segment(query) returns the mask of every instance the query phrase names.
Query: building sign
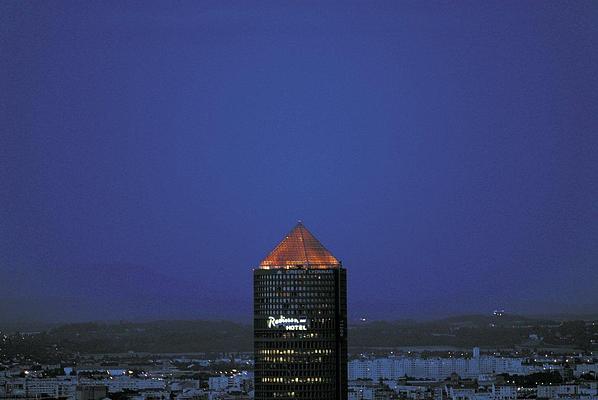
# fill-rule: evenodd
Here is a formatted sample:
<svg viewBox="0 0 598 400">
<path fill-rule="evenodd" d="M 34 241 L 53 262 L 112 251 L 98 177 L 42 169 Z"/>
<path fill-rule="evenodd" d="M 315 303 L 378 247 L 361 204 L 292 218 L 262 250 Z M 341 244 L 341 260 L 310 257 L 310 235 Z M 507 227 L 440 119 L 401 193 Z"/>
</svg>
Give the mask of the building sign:
<svg viewBox="0 0 598 400">
<path fill-rule="evenodd" d="M 289 317 L 285 317 L 281 315 L 278 319 L 270 315 L 267 320 L 267 328 L 283 328 L 283 326 L 285 330 L 307 330 L 307 318 L 303 317 L 295 318 Z"/>
</svg>

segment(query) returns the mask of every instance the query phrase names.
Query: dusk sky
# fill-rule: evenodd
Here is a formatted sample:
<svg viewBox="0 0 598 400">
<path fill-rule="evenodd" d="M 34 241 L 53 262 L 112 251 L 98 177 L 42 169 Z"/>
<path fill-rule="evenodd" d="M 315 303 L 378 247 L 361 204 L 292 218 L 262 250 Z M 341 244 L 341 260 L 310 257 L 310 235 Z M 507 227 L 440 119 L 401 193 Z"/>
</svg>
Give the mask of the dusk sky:
<svg viewBox="0 0 598 400">
<path fill-rule="evenodd" d="M 375 319 L 425 318 L 470 313 L 489 313 L 497 307 L 516 313 L 596 312 L 598 300 L 598 1 L 330 2 L 83 2 L 1 1 L 0 10 L 0 320 L 74 320 L 172 318 L 225 318 L 251 321 L 253 269 L 299 220 L 347 267 L 350 320 L 363 316 Z"/>
</svg>

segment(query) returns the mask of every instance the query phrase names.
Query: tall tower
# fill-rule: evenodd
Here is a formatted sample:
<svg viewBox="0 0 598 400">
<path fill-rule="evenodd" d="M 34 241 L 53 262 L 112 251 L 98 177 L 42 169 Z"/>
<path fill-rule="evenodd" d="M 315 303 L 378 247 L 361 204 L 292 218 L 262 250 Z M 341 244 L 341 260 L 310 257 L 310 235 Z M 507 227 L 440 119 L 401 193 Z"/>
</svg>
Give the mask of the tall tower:
<svg viewBox="0 0 598 400">
<path fill-rule="evenodd" d="M 259 265 L 254 271 L 254 348 L 255 370 L 255 400 L 286 399 L 333 400 L 347 400 L 347 329 L 346 272 L 341 263 L 299 222 L 292 230 Z"/>
</svg>

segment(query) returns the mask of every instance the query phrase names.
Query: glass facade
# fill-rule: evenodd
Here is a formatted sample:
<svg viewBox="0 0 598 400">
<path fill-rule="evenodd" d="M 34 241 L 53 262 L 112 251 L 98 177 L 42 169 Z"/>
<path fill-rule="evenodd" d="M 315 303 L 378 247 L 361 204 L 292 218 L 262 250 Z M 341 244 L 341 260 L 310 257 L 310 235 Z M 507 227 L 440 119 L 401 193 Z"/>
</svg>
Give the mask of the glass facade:
<svg viewBox="0 0 598 400">
<path fill-rule="evenodd" d="M 299 238 L 309 235 L 327 253 L 322 256 L 335 262 L 328 265 L 317 263 L 317 268 L 306 259 L 283 260 L 282 266 L 264 265 L 254 271 L 254 345 L 255 367 L 255 400 L 276 399 L 334 399 L 343 400 L 347 398 L 346 271 L 341 265 L 300 223 L 283 241 L 277 248 L 288 245 L 289 238 L 298 238 L 292 244 L 294 248 L 299 247 L 305 242 Z M 304 230 L 298 235 L 293 235 L 297 229 Z M 307 251 L 296 253 L 306 255 Z"/>
</svg>

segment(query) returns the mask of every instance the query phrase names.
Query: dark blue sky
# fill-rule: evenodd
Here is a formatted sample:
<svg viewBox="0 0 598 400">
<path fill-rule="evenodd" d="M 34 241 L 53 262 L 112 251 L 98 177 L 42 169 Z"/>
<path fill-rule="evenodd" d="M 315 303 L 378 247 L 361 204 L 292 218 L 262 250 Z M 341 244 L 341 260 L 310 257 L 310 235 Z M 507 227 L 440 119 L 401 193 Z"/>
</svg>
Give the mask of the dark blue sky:
<svg viewBox="0 0 598 400">
<path fill-rule="evenodd" d="M 251 270 L 299 219 L 343 262 L 349 273 L 349 314 L 391 319 L 490 311 L 496 307 L 527 313 L 595 311 L 598 303 L 598 5 L 596 1 L 394 2 L 38 2 L 4 1 L 0 3 L 0 182 L 0 312 L 7 318 L 61 319 L 218 317 L 251 319 Z"/>
</svg>

